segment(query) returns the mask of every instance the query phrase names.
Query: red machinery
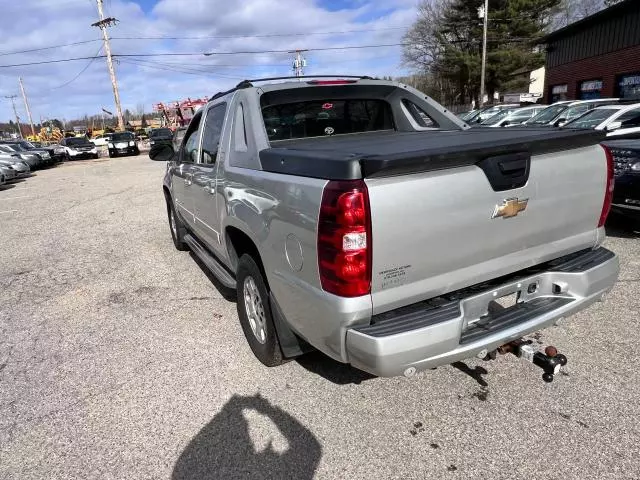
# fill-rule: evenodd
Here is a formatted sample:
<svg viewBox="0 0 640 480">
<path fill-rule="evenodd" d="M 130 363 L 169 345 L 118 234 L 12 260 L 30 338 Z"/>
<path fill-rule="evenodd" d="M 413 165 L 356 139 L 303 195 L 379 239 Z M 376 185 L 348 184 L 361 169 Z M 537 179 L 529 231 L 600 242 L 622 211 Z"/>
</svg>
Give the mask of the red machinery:
<svg viewBox="0 0 640 480">
<path fill-rule="evenodd" d="M 187 125 L 197 111 L 208 102 L 207 98 L 192 99 L 188 98 L 187 100 L 164 103 L 158 103 L 153 106 L 154 111 L 160 113 L 166 123 L 167 127 L 174 129 L 178 127 Z"/>
</svg>

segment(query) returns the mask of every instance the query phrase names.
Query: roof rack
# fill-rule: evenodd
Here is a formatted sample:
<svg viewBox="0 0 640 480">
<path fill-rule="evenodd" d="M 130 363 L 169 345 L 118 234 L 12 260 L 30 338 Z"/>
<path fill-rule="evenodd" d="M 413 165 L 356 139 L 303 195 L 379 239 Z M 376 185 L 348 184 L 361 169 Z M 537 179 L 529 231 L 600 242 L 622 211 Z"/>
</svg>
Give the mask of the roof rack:
<svg viewBox="0 0 640 480">
<path fill-rule="evenodd" d="M 253 83 L 260 82 L 293 79 L 302 79 L 325 78 L 340 78 L 366 80 L 374 80 L 374 78 L 369 76 L 341 75 L 305 75 L 303 76 L 291 76 L 271 77 L 254 79 L 244 80 L 231 89 L 226 91 L 222 91 L 217 93 L 210 98 L 209 101 L 219 98 L 240 89 L 253 87 Z"/>
</svg>

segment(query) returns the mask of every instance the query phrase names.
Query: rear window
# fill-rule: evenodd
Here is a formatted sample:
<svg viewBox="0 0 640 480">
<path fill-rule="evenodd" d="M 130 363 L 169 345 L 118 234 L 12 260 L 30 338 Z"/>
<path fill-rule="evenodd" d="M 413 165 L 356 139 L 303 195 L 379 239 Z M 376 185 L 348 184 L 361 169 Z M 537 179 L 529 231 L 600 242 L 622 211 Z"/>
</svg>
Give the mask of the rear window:
<svg viewBox="0 0 640 480">
<path fill-rule="evenodd" d="M 160 128 L 162 129 L 158 129 L 152 130 L 150 135 L 151 137 L 160 136 L 172 136 L 173 134 L 171 130 L 166 128 Z"/>
<path fill-rule="evenodd" d="M 380 100 L 352 99 L 323 99 L 276 104 L 267 106 L 262 109 L 263 118 L 267 133 L 270 141 L 284 140 L 300 138 L 317 137 L 385 130 L 390 130 L 394 128 L 390 105 L 386 101 Z"/>
</svg>

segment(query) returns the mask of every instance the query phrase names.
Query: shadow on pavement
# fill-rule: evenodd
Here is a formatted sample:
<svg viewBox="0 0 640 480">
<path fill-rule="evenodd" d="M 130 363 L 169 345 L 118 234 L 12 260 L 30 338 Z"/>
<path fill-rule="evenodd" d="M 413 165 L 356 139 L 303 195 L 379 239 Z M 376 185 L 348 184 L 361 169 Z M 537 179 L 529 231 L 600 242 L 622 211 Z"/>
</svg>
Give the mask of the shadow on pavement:
<svg viewBox="0 0 640 480">
<path fill-rule="evenodd" d="M 335 384 L 341 385 L 352 384 L 359 384 L 364 381 L 376 378 L 375 376 L 355 368 L 349 365 L 338 362 L 318 351 L 314 351 L 303 355 L 295 359 L 303 368 L 326 379 Z"/>
<path fill-rule="evenodd" d="M 455 368 L 468 375 L 476 381 L 480 386 L 486 387 L 489 385 L 481 375 L 487 375 L 488 371 L 484 368 L 480 366 L 476 366 L 472 369 L 464 362 L 459 361 L 450 364 Z"/>
<path fill-rule="evenodd" d="M 223 408 L 191 441 L 176 461 L 171 480 L 242 479 L 292 479 L 301 480 L 312 479 L 322 454 L 321 444 L 309 430 L 293 417 L 259 395 L 247 397 L 234 395 Z M 272 436 L 264 449 L 257 451 L 250 435 L 249 424 L 244 414 L 252 411 L 268 418 L 277 428 L 288 444 L 285 449 L 274 449 Z"/>
<path fill-rule="evenodd" d="M 226 287 L 211 273 L 207 267 L 193 252 L 189 251 L 189 254 L 193 260 L 207 277 L 209 280 L 222 296 L 226 300 L 235 303 L 237 302 L 236 291 L 232 289 Z"/>
<path fill-rule="evenodd" d="M 15 186 L 14 184 L 3 184 L 5 185 L 0 185 L 0 191 L 8 190 L 16 187 Z"/>
</svg>

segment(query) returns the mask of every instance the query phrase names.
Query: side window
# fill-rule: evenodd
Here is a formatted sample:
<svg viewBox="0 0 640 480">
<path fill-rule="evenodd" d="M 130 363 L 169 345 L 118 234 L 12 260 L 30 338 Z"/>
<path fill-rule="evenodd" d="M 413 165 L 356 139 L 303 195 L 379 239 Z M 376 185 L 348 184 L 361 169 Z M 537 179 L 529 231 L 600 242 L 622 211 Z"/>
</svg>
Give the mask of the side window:
<svg viewBox="0 0 640 480">
<path fill-rule="evenodd" d="M 622 128 L 633 128 L 640 127 L 640 108 L 636 108 L 625 113 L 618 117 L 617 121 L 620 121 L 622 124 Z"/>
<path fill-rule="evenodd" d="M 212 164 L 216 162 L 219 144 L 226 111 L 226 104 L 219 104 L 209 109 L 206 115 L 206 119 L 203 133 L 202 148 L 202 155 L 201 162 L 205 164 Z"/>
<path fill-rule="evenodd" d="M 198 113 L 191 121 L 186 132 L 183 144 L 184 146 L 180 154 L 181 163 L 195 163 L 197 159 L 199 126 L 201 121 L 202 115 Z"/>
<path fill-rule="evenodd" d="M 234 148 L 236 152 L 246 152 L 248 149 L 247 145 L 247 141 L 246 128 L 244 120 L 244 111 L 243 104 L 239 103 L 235 113 L 234 126 Z"/>
<path fill-rule="evenodd" d="M 403 99 L 402 102 L 409 112 L 412 117 L 415 121 L 420 127 L 424 127 L 437 128 L 438 124 L 421 108 L 414 103 L 407 99 Z"/>
</svg>

